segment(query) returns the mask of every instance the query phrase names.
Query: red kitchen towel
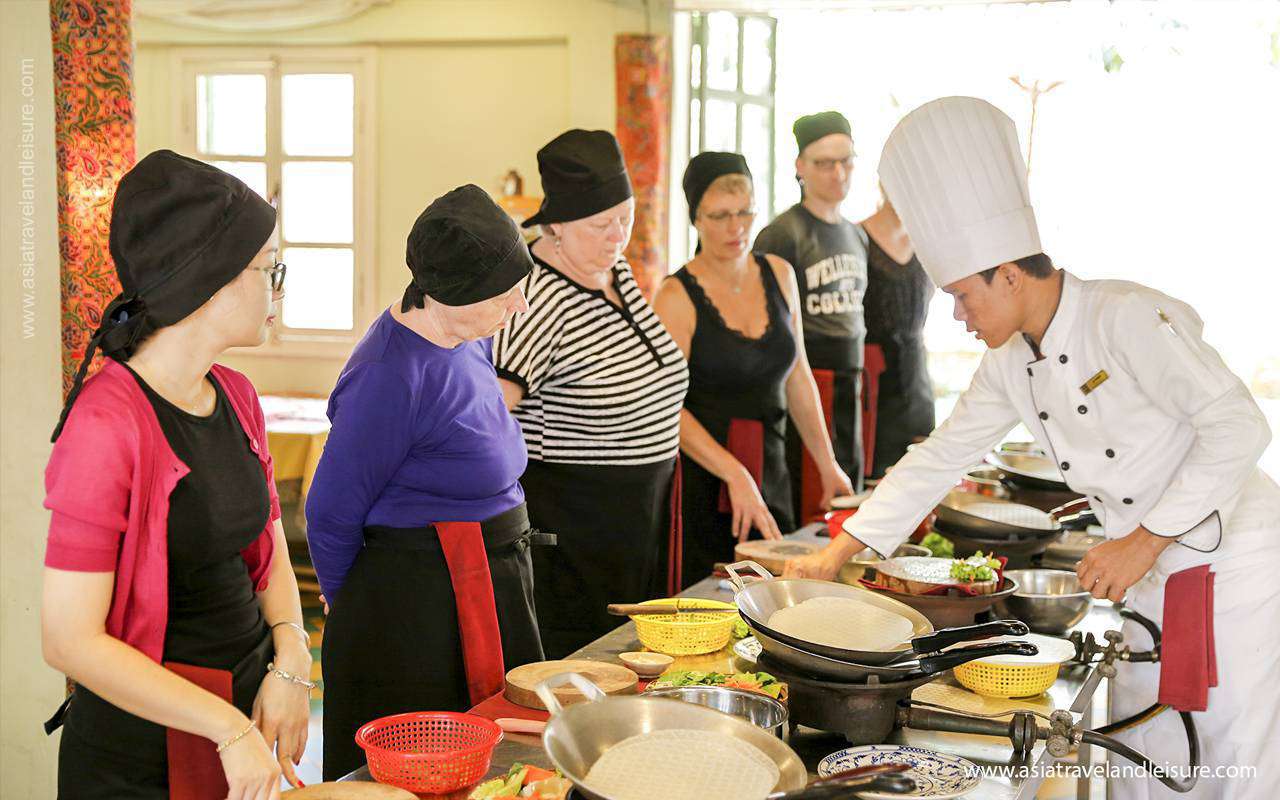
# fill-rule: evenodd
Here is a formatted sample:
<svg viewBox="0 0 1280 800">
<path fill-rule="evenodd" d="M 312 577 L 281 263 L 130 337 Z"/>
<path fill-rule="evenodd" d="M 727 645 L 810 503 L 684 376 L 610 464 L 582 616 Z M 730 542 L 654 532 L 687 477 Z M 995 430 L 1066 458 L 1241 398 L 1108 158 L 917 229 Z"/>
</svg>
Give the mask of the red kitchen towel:
<svg viewBox="0 0 1280 800">
<path fill-rule="evenodd" d="M 731 419 L 725 448 L 746 468 L 758 487 L 762 485 L 763 462 L 763 423 L 758 420 Z M 719 512 L 728 514 L 732 512 L 727 486 L 722 483 L 719 498 Z"/>
<path fill-rule="evenodd" d="M 204 737 L 167 727 L 166 734 L 169 786 L 169 797 L 173 800 L 223 800 L 228 796 L 229 789 L 215 743 Z M 232 671 L 212 669 L 165 661 L 164 667 L 228 702 L 233 702 L 232 683 Z"/>
<path fill-rule="evenodd" d="M 1158 701 L 1180 711 L 1206 711 L 1209 687 L 1218 686 L 1213 618 L 1214 610 L 1214 574 L 1207 564 L 1176 573 L 1168 578 L 1165 588 L 1161 653 L 1161 665 Z"/>
<path fill-rule="evenodd" d="M 501 638 L 491 577 L 480 522 L 439 522 L 435 526 L 445 557 L 455 595 L 456 609 L 465 671 L 471 702 L 476 703 L 502 690 L 506 681 Z"/>
<path fill-rule="evenodd" d="M 503 692 L 499 692 L 471 708 L 469 712 L 495 721 L 504 718 L 513 718 L 537 721 L 545 721 L 549 720 L 549 714 L 544 710 L 530 708 L 513 703 L 507 700 Z M 641 678 L 637 686 L 636 692 L 643 692 L 653 680 Z"/>
</svg>

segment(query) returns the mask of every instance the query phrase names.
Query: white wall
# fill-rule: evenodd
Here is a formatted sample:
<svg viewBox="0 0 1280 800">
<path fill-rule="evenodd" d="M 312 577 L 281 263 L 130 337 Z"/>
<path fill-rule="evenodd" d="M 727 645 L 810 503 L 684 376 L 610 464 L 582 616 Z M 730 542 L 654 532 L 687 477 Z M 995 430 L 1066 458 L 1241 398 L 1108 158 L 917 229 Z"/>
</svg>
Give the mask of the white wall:
<svg viewBox="0 0 1280 800">
<path fill-rule="evenodd" d="M 646 31 L 646 16 L 641 0 L 396 0 L 349 21 L 289 33 L 227 33 L 196 30 L 140 17 L 134 21 L 137 55 L 135 70 L 139 156 L 162 147 L 178 148 L 172 100 L 174 77 L 169 67 L 173 52 L 187 46 L 370 46 L 376 53 L 376 105 L 375 254 L 380 308 L 399 297 L 410 277 L 404 263 L 405 238 L 414 219 L 432 199 L 463 183 L 474 182 L 496 194 L 502 176 L 513 166 L 528 180 L 527 193 L 539 194 L 535 153 L 541 145 L 569 127 L 615 128 L 614 42 L 616 34 Z M 253 355 L 227 357 L 223 361 L 249 374 L 261 392 L 329 393 L 344 358 L 293 359 Z M 653 0 L 647 24 L 654 30 L 670 30 L 670 0 Z"/>
<path fill-rule="evenodd" d="M 6 0 L 0 4 L 0 117 L 3 121 L 0 196 L 0 357 L 0 473 L 0 796 L 9 799 L 54 797 L 57 737 L 47 738 L 40 726 L 63 698 L 64 679 L 42 662 L 38 615 L 47 514 L 43 509 L 42 470 L 51 448 L 48 440 L 60 409 L 60 317 L 50 24 L 47 0 Z M 21 207 L 24 174 L 34 181 L 35 209 Z M 24 120 L 32 123 L 27 130 L 33 158 L 23 152 Z"/>
</svg>

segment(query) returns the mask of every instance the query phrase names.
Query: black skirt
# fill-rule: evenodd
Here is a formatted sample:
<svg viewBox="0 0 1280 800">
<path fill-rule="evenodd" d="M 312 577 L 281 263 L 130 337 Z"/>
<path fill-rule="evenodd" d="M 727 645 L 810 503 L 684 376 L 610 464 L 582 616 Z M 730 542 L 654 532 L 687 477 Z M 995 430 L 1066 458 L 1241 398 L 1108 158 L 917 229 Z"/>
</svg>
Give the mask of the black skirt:
<svg viewBox="0 0 1280 800">
<path fill-rule="evenodd" d="M 531 459 L 522 480 L 532 526 L 557 533 L 558 547 L 534 549 L 535 593 L 542 643 L 549 659 L 563 658 L 622 624 L 626 620 L 607 614 L 606 607 L 610 602 L 635 603 L 665 595 L 667 542 L 671 526 L 671 490 L 675 459 L 649 465 L 618 466 L 548 463 Z"/>
<path fill-rule="evenodd" d="M 435 528 L 400 528 L 366 527 L 365 543 L 337 597 L 332 599 L 322 644 L 324 691 L 324 780 L 335 780 L 365 764 L 366 759 L 353 738 L 361 725 L 383 716 L 418 711 L 465 711 L 471 707 L 457 619 L 456 602 L 448 567 Z M 535 616 L 532 563 L 528 551 L 531 533 L 526 507 L 522 505 L 482 523 L 498 617 L 506 669 L 544 659 Z"/>
</svg>

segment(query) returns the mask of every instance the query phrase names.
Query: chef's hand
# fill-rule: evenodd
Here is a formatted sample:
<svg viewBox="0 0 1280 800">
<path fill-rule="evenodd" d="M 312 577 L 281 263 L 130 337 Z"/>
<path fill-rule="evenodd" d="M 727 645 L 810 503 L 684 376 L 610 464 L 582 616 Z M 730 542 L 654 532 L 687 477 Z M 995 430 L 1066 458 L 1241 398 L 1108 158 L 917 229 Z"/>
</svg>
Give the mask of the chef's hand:
<svg viewBox="0 0 1280 800">
<path fill-rule="evenodd" d="M 290 785 L 296 788 L 301 785 L 293 766 L 300 763 L 307 742 L 310 705 L 310 692 L 306 687 L 278 677 L 273 673 L 268 673 L 263 679 L 253 705 L 253 717 L 268 748 L 274 748 L 280 770 Z M 312 659 L 309 651 L 298 640 L 297 644 L 284 649 L 276 649 L 276 667 L 297 676 L 309 679 Z"/>
<path fill-rule="evenodd" d="M 280 796 L 279 780 L 281 775 L 281 769 L 258 729 L 254 728 L 222 751 L 219 755 L 229 788 L 227 800 L 277 800 Z M 240 730 L 249 722 L 241 716 Z M 227 738 L 240 732 L 235 729 Z"/>
<path fill-rule="evenodd" d="M 781 539 L 782 535 L 777 524 L 762 497 L 754 479 L 746 468 L 740 464 L 726 482 L 732 511 L 732 522 L 731 533 L 741 542 L 746 542 L 753 528 L 759 531 L 765 539 Z"/>
<path fill-rule="evenodd" d="M 841 540 L 848 537 L 841 536 L 821 550 L 808 555 L 788 560 L 785 564 L 783 578 L 808 578 L 827 581 L 834 580 L 840 569 L 848 560 Z"/>
<path fill-rule="evenodd" d="M 820 475 L 823 493 L 819 507 L 830 510 L 833 498 L 839 496 L 850 496 L 854 494 L 852 483 L 849 477 L 833 459 L 828 466 L 822 470 Z"/>
<path fill-rule="evenodd" d="M 1082 586 L 1097 599 L 1108 599 L 1114 602 L 1120 602 L 1129 588 L 1144 577 L 1151 569 L 1160 553 L 1173 542 L 1172 538 L 1158 536 L 1140 526 L 1125 537 L 1104 542 L 1088 550 L 1078 565 L 1076 571 Z"/>
</svg>

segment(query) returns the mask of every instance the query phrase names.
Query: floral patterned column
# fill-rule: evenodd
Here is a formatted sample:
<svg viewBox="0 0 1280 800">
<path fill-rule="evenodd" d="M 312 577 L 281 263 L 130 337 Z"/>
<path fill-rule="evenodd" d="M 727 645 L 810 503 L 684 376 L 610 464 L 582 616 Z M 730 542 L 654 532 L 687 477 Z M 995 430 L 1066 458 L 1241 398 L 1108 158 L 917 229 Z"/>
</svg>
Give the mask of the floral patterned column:
<svg viewBox="0 0 1280 800">
<path fill-rule="evenodd" d="M 630 174 L 636 200 L 636 219 L 626 256 L 646 297 L 651 299 L 658 284 L 668 273 L 667 243 L 669 216 L 668 190 L 671 84 L 671 59 L 669 37 L 633 34 L 617 36 L 615 54 L 617 115 L 617 134 Z"/>
<path fill-rule="evenodd" d="M 108 248 L 109 219 L 116 184 L 135 161 L 135 137 L 132 83 L 131 0 L 51 0 L 50 7 L 54 70 L 59 236 L 61 264 L 63 392 L 67 393 L 87 342 L 100 322 L 102 310 L 120 290 Z"/>
</svg>

